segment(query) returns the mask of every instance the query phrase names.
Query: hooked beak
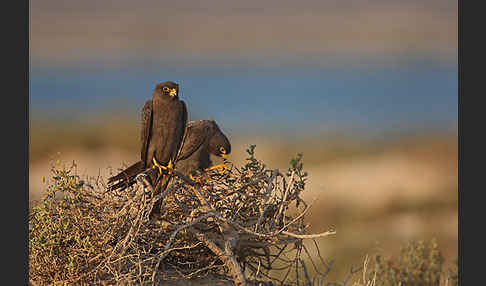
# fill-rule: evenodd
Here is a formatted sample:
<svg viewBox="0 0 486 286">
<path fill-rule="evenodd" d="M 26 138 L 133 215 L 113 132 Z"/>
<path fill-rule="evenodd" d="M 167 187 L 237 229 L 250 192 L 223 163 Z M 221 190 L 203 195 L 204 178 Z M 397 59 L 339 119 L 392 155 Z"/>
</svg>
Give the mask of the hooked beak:
<svg viewBox="0 0 486 286">
<path fill-rule="evenodd" d="M 172 98 L 173 97 L 177 95 L 177 90 L 174 88 L 173 90 L 172 88 L 169 94 Z"/>
</svg>

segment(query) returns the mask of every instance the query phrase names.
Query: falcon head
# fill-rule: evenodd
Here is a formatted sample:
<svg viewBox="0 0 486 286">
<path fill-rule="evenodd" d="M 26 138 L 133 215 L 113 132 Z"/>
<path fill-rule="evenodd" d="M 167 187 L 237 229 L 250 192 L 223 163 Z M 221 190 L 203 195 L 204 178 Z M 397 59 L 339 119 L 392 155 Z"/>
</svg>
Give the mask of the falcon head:
<svg viewBox="0 0 486 286">
<path fill-rule="evenodd" d="M 210 139 L 209 140 L 209 147 L 208 147 L 211 154 L 224 158 L 226 158 L 231 152 L 231 145 L 228 139 L 221 131 L 215 121 L 211 120 L 212 130 L 212 135 Z"/>
<path fill-rule="evenodd" d="M 167 81 L 156 85 L 154 92 L 155 93 L 160 96 L 174 98 L 178 98 L 179 89 L 179 85 L 176 83 L 171 81 Z"/>
<path fill-rule="evenodd" d="M 221 145 L 218 149 L 218 153 L 217 155 L 223 158 L 226 158 L 231 151 L 231 147 L 230 146 L 228 142 L 226 149 L 224 146 L 221 146 L 226 144 L 221 144 Z"/>
</svg>

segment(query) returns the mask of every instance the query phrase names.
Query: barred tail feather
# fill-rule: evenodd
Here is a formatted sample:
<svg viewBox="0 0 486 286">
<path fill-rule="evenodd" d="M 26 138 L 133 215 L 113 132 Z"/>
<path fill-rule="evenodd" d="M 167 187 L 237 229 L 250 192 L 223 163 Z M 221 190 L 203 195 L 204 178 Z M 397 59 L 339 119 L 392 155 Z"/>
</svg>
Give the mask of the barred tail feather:
<svg viewBox="0 0 486 286">
<path fill-rule="evenodd" d="M 135 183 L 135 177 L 139 174 L 145 170 L 144 165 L 142 161 L 138 161 L 124 170 L 122 171 L 118 174 L 109 178 L 108 179 L 108 184 L 110 184 L 116 181 L 120 181 L 115 184 L 110 186 L 109 189 L 113 190 L 116 189 L 123 189 L 132 185 Z"/>
</svg>

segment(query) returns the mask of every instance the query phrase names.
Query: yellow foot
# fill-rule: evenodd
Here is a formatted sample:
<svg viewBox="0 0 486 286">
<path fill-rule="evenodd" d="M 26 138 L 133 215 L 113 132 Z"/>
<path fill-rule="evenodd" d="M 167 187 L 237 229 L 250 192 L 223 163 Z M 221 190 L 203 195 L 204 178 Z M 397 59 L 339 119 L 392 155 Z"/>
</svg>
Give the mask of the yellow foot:
<svg viewBox="0 0 486 286">
<path fill-rule="evenodd" d="M 226 165 L 222 164 L 217 164 L 219 165 L 214 165 L 204 170 L 207 171 L 217 169 L 219 169 L 219 172 L 221 175 L 225 173 L 228 168 Z"/>
<path fill-rule="evenodd" d="M 173 166 L 172 160 L 170 160 L 167 167 L 169 175 L 172 175 L 173 171 L 174 164 Z"/>
<path fill-rule="evenodd" d="M 157 168 L 159 171 L 159 176 L 162 175 L 163 171 L 161 170 L 163 170 L 167 171 L 169 175 L 172 174 L 173 166 L 172 161 L 170 160 L 167 167 L 160 164 L 157 161 L 154 156 L 153 161 L 154 164 L 153 168 Z"/>
<path fill-rule="evenodd" d="M 194 178 L 192 174 L 189 174 L 189 178 L 193 181 L 197 183 L 201 183 L 199 179 Z"/>
</svg>

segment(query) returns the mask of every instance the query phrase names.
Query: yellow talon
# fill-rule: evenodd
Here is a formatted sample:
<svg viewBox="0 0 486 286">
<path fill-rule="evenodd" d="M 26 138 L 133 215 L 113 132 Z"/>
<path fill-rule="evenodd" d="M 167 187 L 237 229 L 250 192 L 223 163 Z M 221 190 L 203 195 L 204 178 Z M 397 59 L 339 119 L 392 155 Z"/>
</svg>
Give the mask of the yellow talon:
<svg viewBox="0 0 486 286">
<path fill-rule="evenodd" d="M 191 179 L 192 180 L 195 182 L 200 183 L 199 179 L 194 178 L 192 174 L 189 174 L 189 176 Z"/>
<path fill-rule="evenodd" d="M 172 174 L 173 166 L 174 166 L 172 162 L 172 160 L 170 160 L 167 167 L 169 175 L 170 174 Z"/>
<path fill-rule="evenodd" d="M 159 164 L 155 158 L 154 156 L 153 161 L 154 165 L 153 168 L 158 168 L 159 172 L 159 176 L 162 175 L 163 171 L 161 170 L 165 170 L 170 176 L 173 172 L 173 168 L 174 164 L 173 165 L 172 160 L 170 160 L 167 166 L 162 166 L 164 165 Z"/>
<path fill-rule="evenodd" d="M 159 172 L 159 176 L 160 175 L 162 174 L 162 170 L 167 170 L 167 167 L 160 165 L 155 158 L 154 156 L 153 161 L 154 165 L 153 168 L 158 168 Z M 169 164 L 171 163 L 170 161 Z"/>
<path fill-rule="evenodd" d="M 192 174 L 189 174 L 189 178 L 196 183 L 201 184 L 200 178 L 194 178 Z"/>
<path fill-rule="evenodd" d="M 227 166 L 223 164 L 218 164 L 220 165 L 214 165 L 206 169 L 206 171 L 217 169 L 219 169 L 219 172 L 221 175 L 225 173 L 228 168 Z"/>
</svg>

